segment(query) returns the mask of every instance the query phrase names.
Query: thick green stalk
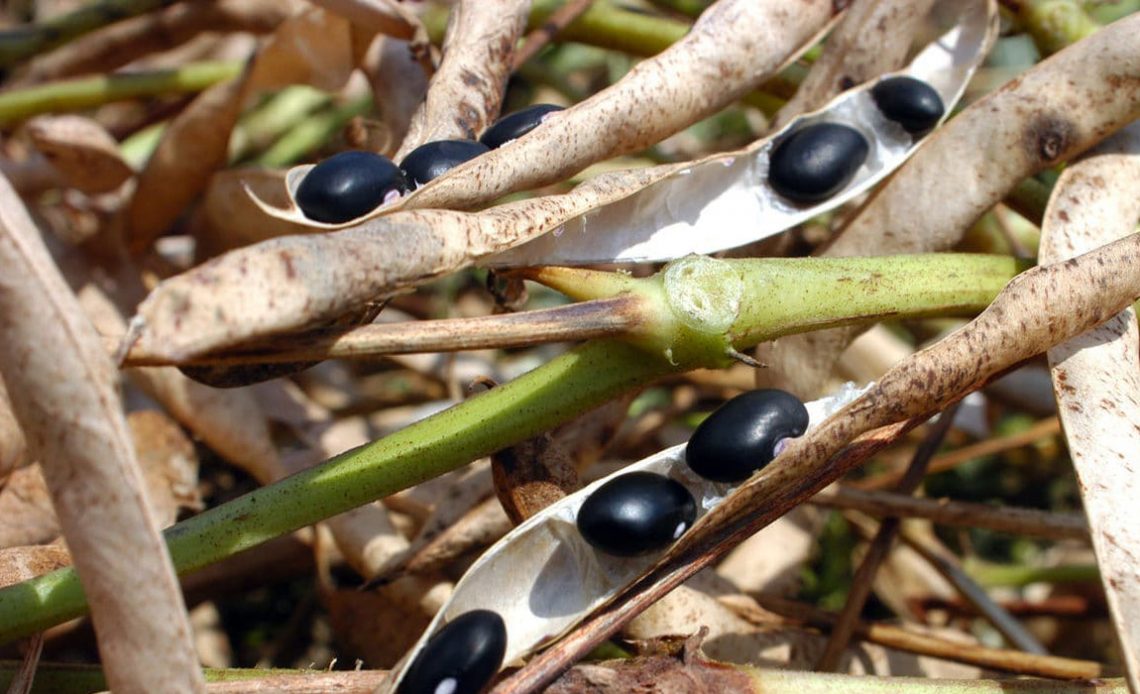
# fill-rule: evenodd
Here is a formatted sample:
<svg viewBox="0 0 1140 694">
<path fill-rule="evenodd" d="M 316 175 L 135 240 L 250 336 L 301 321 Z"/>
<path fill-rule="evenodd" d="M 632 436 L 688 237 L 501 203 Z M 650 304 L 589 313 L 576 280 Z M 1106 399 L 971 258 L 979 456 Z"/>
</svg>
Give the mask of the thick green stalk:
<svg viewBox="0 0 1140 694">
<path fill-rule="evenodd" d="M 167 530 L 166 539 L 177 571 L 188 573 L 277 537 L 456 469 L 466 463 L 546 431 L 617 396 L 673 372 L 726 365 L 732 349 L 742 349 L 779 335 L 890 316 L 976 311 L 984 307 L 1017 272 L 1017 261 L 995 256 L 937 255 L 838 259 L 715 260 L 695 255 L 676 261 L 656 276 L 639 280 L 617 273 L 552 268 L 540 277 L 556 287 L 560 277 L 581 296 L 632 292 L 644 298 L 644 327 L 627 342 L 602 341 L 585 344 L 520 377 L 393 434 L 194 517 Z M 0 590 L 0 643 L 26 635 L 82 614 L 87 609 L 77 576 L 69 568 Z"/>
<path fill-rule="evenodd" d="M 168 529 L 165 536 L 178 573 L 191 572 L 261 543 L 448 472 L 485 455 L 541 433 L 620 394 L 668 373 L 673 367 L 624 342 L 588 343 L 529 373 L 377 441 L 337 456 L 323 465 L 299 473 L 196 516 Z M 86 602 L 75 572 L 68 568 L 0 590 L 0 643 L 24 636 L 85 613 Z"/>
<path fill-rule="evenodd" d="M 1029 266 L 1026 262 L 1004 256 L 956 254 L 904 255 L 871 258 L 803 259 L 762 259 L 738 261 L 745 284 L 745 301 L 731 331 L 736 349 L 743 349 L 790 334 L 838 326 L 863 323 L 889 316 L 910 318 L 934 315 L 972 315 L 986 307 L 1011 277 Z"/>
<path fill-rule="evenodd" d="M 239 61 L 203 61 L 182 66 L 175 69 L 125 74 L 116 74 L 58 82 L 6 92 L 0 95 L 0 123 L 7 123 L 40 114 L 79 110 L 129 98 L 201 91 L 217 83 L 236 77 L 243 70 L 244 63 Z"/>
</svg>

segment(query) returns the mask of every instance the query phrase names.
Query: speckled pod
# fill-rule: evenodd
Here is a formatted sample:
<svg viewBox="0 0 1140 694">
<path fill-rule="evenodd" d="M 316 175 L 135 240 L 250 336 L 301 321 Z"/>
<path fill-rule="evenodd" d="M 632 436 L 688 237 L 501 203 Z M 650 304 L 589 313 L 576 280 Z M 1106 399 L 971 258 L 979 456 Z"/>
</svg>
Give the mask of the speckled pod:
<svg viewBox="0 0 1140 694">
<path fill-rule="evenodd" d="M 571 628 L 660 559 L 664 548 L 624 558 L 599 551 L 579 533 L 577 518 L 585 502 L 614 479 L 634 473 L 652 473 L 680 483 L 695 500 L 697 520 L 721 503 L 734 486 L 704 479 L 692 471 L 686 463 L 684 443 L 633 464 L 558 501 L 521 524 L 483 554 L 456 585 L 453 594 L 409 654 L 394 669 L 387 691 L 395 691 L 415 659 L 444 624 L 474 610 L 489 610 L 504 618 L 507 643 L 503 663 L 510 663 Z M 864 391 L 847 385 L 838 394 L 806 404 L 813 427 Z"/>
</svg>

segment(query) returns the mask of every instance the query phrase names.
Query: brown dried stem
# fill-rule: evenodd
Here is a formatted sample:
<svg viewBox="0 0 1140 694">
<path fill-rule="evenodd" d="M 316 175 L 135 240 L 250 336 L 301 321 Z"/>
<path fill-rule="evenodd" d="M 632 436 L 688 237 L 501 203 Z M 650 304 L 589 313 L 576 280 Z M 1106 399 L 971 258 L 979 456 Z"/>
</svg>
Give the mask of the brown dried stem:
<svg viewBox="0 0 1140 694">
<path fill-rule="evenodd" d="M 866 491 L 846 486 L 840 486 L 832 491 L 824 491 L 812 498 L 810 503 L 829 508 L 856 510 L 876 516 L 894 516 L 925 519 L 935 523 L 949 526 L 981 528 L 996 532 L 1055 540 L 1073 540 L 1088 541 L 1088 528 L 1082 515 L 1055 513 L 1003 506 L 1001 507 L 942 499 L 929 499 L 878 491 Z"/>
</svg>

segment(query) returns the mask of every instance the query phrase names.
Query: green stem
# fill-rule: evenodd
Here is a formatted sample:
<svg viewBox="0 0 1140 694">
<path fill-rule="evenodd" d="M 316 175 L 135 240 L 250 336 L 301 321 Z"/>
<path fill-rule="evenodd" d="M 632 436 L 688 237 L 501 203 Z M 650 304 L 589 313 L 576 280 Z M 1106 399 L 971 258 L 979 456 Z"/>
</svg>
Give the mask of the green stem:
<svg viewBox="0 0 1140 694">
<path fill-rule="evenodd" d="M 732 328 L 733 342 L 738 350 L 793 333 L 867 322 L 885 317 L 914 318 L 935 315 L 972 315 L 986 307 L 1011 277 L 1028 266 L 1025 262 L 1003 256 L 956 254 L 904 255 L 872 258 L 800 259 L 763 259 L 739 261 L 746 286 L 745 295 L 752 300 L 745 302 Z"/>
<path fill-rule="evenodd" d="M 1055 584 L 1060 583 L 1096 582 L 1101 579 L 1096 564 L 1084 564 L 1043 567 L 973 563 L 966 567 L 968 574 L 984 587 L 1022 587 L 1035 583 Z"/>
<path fill-rule="evenodd" d="M 138 97 L 201 91 L 217 83 L 236 77 L 245 65 L 239 61 L 205 61 L 185 65 L 175 69 L 138 73 L 118 74 L 58 82 L 0 94 L 0 123 L 9 123 L 43 113 L 81 110 L 114 101 Z"/>
<path fill-rule="evenodd" d="M 774 336 L 881 317 L 981 309 L 1019 269 L 1015 261 L 995 256 L 935 255 L 864 259 L 716 260 L 694 255 L 674 262 L 656 276 L 639 280 L 615 273 L 551 269 L 550 275 L 593 277 L 596 288 L 607 293 L 636 292 L 645 298 L 645 328 L 629 342 L 602 341 L 585 344 L 522 376 L 384 438 L 186 520 L 165 532 L 169 550 L 178 573 L 189 573 L 261 543 L 444 474 L 478 458 L 544 432 L 619 395 L 671 373 L 726 364 L 728 347 L 742 349 Z M 66 569 L 0 589 L 0 643 L 24 636 L 82 614 L 87 607 L 75 572 Z"/>
<path fill-rule="evenodd" d="M 1099 23 L 1090 16 L 1077 0 L 1023 0 L 1019 9 L 1019 17 L 1033 37 L 1038 48 L 1043 55 L 1050 55 L 1095 33 L 1100 27 Z"/>
<path fill-rule="evenodd" d="M 688 23 L 664 17 L 649 15 L 622 9 L 608 2 L 594 2 L 591 6 L 558 34 L 558 40 L 579 42 L 639 56 L 649 56 L 657 54 L 677 41 L 687 33 L 690 27 Z M 528 24 L 528 31 L 541 26 L 556 9 L 563 4 L 562 0 L 536 0 Z"/>
<path fill-rule="evenodd" d="M 47 51 L 72 39 L 99 28 L 170 4 L 170 0 L 102 0 L 82 7 L 72 12 L 37 23 L 13 28 L 0 32 L 0 68 L 8 68 L 39 53 Z"/>
<path fill-rule="evenodd" d="M 261 149 L 304 121 L 314 112 L 328 104 L 331 99 L 327 93 L 305 85 L 293 85 L 275 93 L 259 106 L 242 117 L 231 136 L 230 161 L 240 160 L 254 150 Z"/>
<path fill-rule="evenodd" d="M 433 478 L 524 439 L 532 437 L 632 389 L 670 372 L 673 368 L 626 343 L 601 342 L 584 345 L 520 377 L 379 440 L 195 516 L 167 530 L 165 538 L 178 573 L 188 573 L 266 541 Z M 87 605 L 77 575 L 69 568 L 0 590 L 0 643 L 22 637 L 83 614 Z"/>
<path fill-rule="evenodd" d="M 353 100 L 307 118 L 298 123 L 255 160 L 260 165 L 270 167 L 281 167 L 289 165 L 299 160 L 328 141 L 336 133 L 343 129 L 346 123 L 354 117 L 368 113 L 373 107 L 372 97 L 368 95 Z"/>
</svg>

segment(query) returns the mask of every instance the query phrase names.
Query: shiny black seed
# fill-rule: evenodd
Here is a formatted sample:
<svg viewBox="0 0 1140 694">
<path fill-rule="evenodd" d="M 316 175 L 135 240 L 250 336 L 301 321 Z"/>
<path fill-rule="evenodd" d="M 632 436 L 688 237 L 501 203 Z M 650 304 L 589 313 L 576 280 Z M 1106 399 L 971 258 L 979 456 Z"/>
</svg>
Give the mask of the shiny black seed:
<svg viewBox="0 0 1140 694">
<path fill-rule="evenodd" d="M 615 478 L 601 486 L 588 497 L 579 509 L 577 520 L 579 531 L 592 546 L 609 554 L 628 557 L 635 556 L 668 546 L 680 537 L 694 522 L 696 515 L 695 501 L 686 488 L 675 480 L 651 472 L 632 472 Z"/>
<path fill-rule="evenodd" d="M 407 187 L 401 170 L 386 157 L 363 151 L 346 151 L 325 159 L 308 172 L 296 190 L 295 199 L 302 212 L 310 219 L 327 223 L 342 223 L 359 217 L 378 207 L 391 192 L 406 192 Z"/>
<path fill-rule="evenodd" d="M 868 156 L 869 144 L 859 132 L 848 126 L 832 123 L 817 123 L 800 128 L 784 138 L 772 150 L 769 167 L 769 182 L 777 193 L 797 203 L 815 203 L 825 200 L 844 188 Z"/>
<path fill-rule="evenodd" d="M 551 104 L 538 104 L 505 116 L 488 128 L 479 139 L 487 148 L 494 149 L 509 141 L 517 138 L 529 132 L 541 123 L 545 115 L 552 112 L 563 110 L 562 107 Z"/>
<path fill-rule="evenodd" d="M 487 610 L 471 610 L 452 620 L 430 638 L 406 672 L 397 690 L 397 694 L 433 694 L 437 692 L 451 692 L 455 694 L 478 694 L 500 669 L 506 648 L 507 636 L 504 622 L 497 613 Z"/>
<path fill-rule="evenodd" d="M 802 402 L 789 393 L 774 388 L 747 392 L 727 402 L 714 412 L 697 427 L 686 448 L 686 461 L 695 472 L 705 478 L 721 482 L 737 482 L 743 480 L 773 460 L 776 454 L 775 447 L 780 440 L 802 436 L 808 426 L 809 415 Z"/>
<path fill-rule="evenodd" d="M 488 147 L 482 143 L 465 140 L 445 140 L 427 143 L 415 149 L 404 158 L 400 166 L 407 180 L 412 187 L 423 185 L 453 168 L 488 151 Z"/>
<path fill-rule="evenodd" d="M 885 117 L 896 122 L 910 134 L 920 136 L 930 131 L 944 115 L 944 105 L 938 93 L 928 84 L 912 77 L 898 76 L 881 80 L 871 90 L 872 97 Z"/>
</svg>

